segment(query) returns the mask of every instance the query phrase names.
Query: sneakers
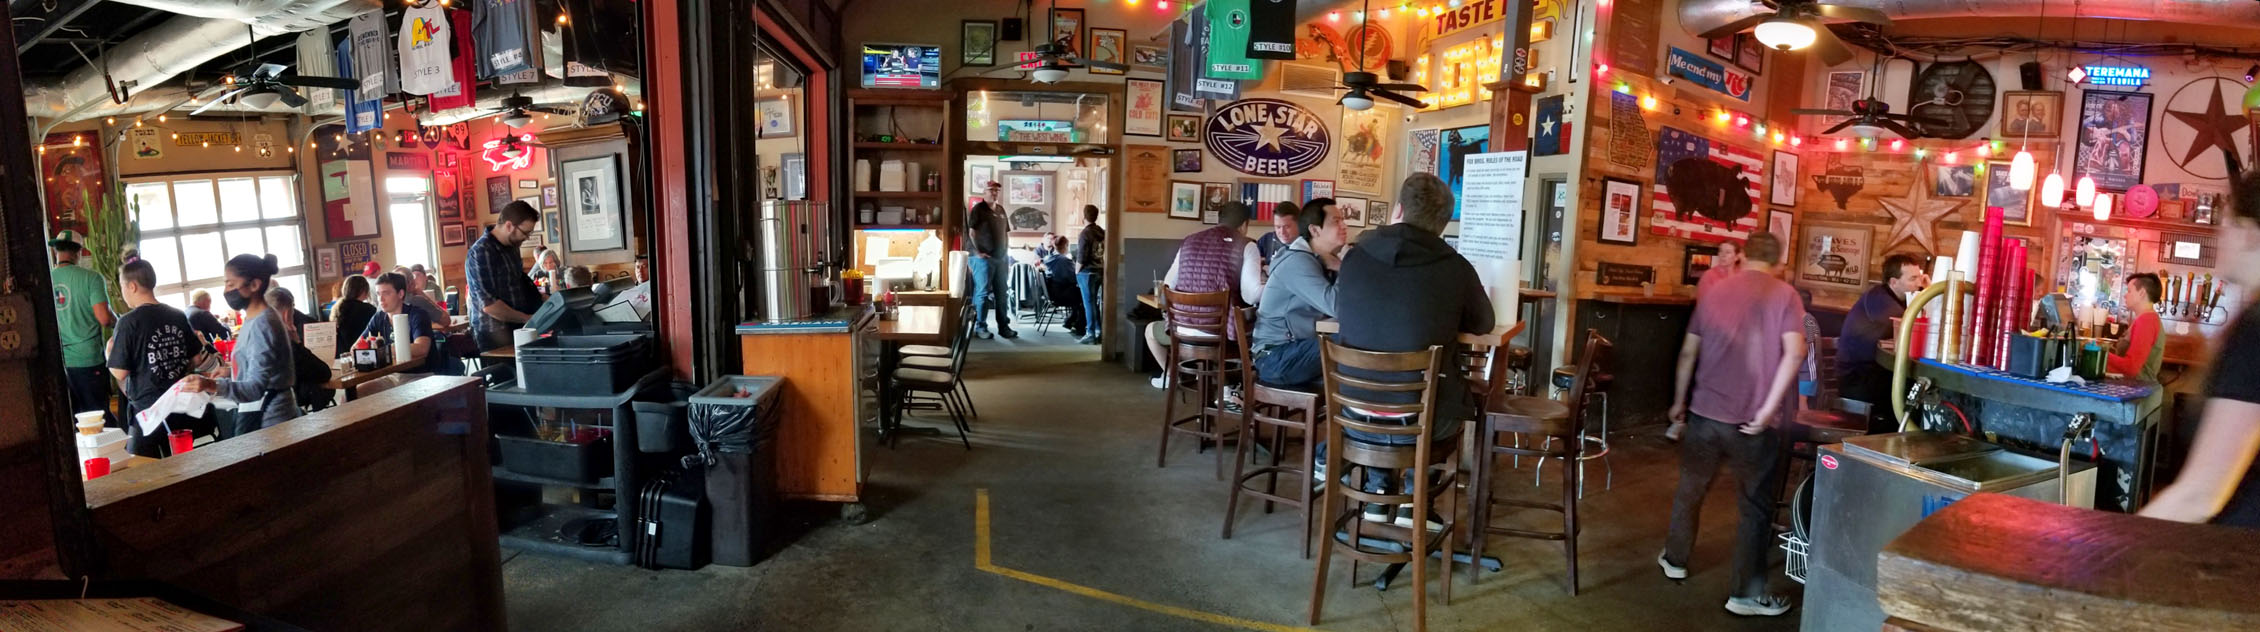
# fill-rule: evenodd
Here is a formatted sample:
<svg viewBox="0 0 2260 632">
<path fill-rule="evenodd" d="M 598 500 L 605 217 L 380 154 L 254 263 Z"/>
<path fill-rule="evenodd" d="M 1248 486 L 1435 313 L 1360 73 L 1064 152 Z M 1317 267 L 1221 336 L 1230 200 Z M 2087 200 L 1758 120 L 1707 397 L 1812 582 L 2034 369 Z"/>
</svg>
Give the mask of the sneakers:
<svg viewBox="0 0 2260 632">
<path fill-rule="evenodd" d="M 1241 389 L 1237 386 L 1228 385 L 1224 387 L 1220 396 L 1221 406 L 1228 414 L 1240 414 L 1243 410 L 1242 404 Z"/>
<path fill-rule="evenodd" d="M 987 340 L 992 338 L 993 334 L 986 328 L 977 328 L 974 334 L 976 338 Z"/>
<path fill-rule="evenodd" d="M 1753 598 L 1731 598 L 1727 600 L 1724 607 L 1730 613 L 1741 616 L 1779 616 L 1793 608 L 1788 599 L 1777 595 L 1766 595 Z"/>
<path fill-rule="evenodd" d="M 1165 375 L 1154 375 L 1149 381 L 1151 386 L 1156 389 L 1165 389 L 1168 385 L 1167 380 Z"/>
<path fill-rule="evenodd" d="M 1000 329 L 997 333 L 997 335 L 1005 339 L 1016 339 L 1018 336 L 1016 331 L 1009 329 Z"/>
<path fill-rule="evenodd" d="M 1666 558 L 1665 553 L 1659 552 L 1656 559 L 1663 572 L 1664 576 L 1668 579 L 1677 580 L 1683 580 L 1687 578 L 1688 574 L 1685 567 L 1672 564 Z M 1731 601 L 1728 606 L 1730 610 L 1734 607 Z"/>
<path fill-rule="evenodd" d="M 1396 526 L 1409 529 L 1413 527 L 1412 509 L 1411 505 L 1399 505 L 1393 522 Z M 1432 515 L 1425 521 L 1427 530 L 1433 532 L 1443 531 L 1444 525 Z"/>
<path fill-rule="evenodd" d="M 1077 341 L 1079 344 L 1094 345 L 1099 344 L 1099 336 L 1094 333 L 1080 337 Z"/>
<path fill-rule="evenodd" d="M 1364 506 L 1362 513 L 1362 519 L 1367 522 L 1376 523 L 1389 523 L 1392 519 L 1389 511 L 1386 506 L 1378 504 L 1369 503 Z"/>
</svg>

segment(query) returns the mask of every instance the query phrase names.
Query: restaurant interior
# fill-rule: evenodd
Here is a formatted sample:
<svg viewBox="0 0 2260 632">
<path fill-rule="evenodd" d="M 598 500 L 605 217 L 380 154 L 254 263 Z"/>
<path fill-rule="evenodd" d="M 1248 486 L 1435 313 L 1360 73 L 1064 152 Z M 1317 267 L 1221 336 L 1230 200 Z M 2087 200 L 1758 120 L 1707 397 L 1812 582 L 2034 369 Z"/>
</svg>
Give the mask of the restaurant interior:
<svg viewBox="0 0 2260 632">
<path fill-rule="evenodd" d="M 2260 607 L 2240 588 L 2260 581 L 2260 417 L 2242 394 L 2260 228 L 2260 3 L 2207 0 L 961 0 L 13 0 L 0 69 L 0 171 L 32 175 L 0 196 L 0 401 L 20 402 L 0 418 L 0 630 L 1469 630 L 1484 629 L 2260 630 Z M 1401 244 L 1435 241 L 1472 295 L 1411 294 Z M 1281 381 L 1269 331 L 1284 318 L 1319 367 L 1308 385 Z M 1370 342 L 1451 300 L 1472 315 L 1418 345 Z M 1325 287 L 1317 319 L 1292 307 L 1304 278 Z M 1289 260 L 1340 229 L 1316 274 Z"/>
</svg>

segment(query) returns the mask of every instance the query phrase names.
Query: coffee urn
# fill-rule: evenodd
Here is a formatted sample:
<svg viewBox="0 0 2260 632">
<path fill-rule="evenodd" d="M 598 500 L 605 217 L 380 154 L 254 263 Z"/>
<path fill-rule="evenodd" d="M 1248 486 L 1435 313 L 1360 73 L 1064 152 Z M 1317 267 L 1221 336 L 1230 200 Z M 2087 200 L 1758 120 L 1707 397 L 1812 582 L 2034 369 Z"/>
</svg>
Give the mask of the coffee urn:
<svg viewBox="0 0 2260 632">
<path fill-rule="evenodd" d="M 832 270 L 830 254 L 829 222 L 823 204 L 809 201 L 768 201 L 763 203 L 756 223 L 759 253 L 758 268 L 762 317 L 770 322 L 806 319 L 829 309 L 830 299 L 812 296 L 812 289 L 829 285 L 825 280 Z"/>
</svg>

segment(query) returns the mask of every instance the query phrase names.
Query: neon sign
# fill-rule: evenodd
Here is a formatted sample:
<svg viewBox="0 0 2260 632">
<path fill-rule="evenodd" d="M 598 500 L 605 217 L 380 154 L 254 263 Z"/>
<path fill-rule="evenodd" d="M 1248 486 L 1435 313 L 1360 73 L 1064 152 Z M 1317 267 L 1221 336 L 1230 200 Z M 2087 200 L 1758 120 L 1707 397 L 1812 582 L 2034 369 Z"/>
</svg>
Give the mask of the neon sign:
<svg viewBox="0 0 2260 632">
<path fill-rule="evenodd" d="M 489 163 L 493 171 L 514 171 L 530 167 L 534 147 L 506 141 L 507 137 L 489 140 L 483 144 L 481 157 Z M 531 142 L 534 137 L 530 134 L 524 134 L 514 140 L 522 142 Z M 505 153 L 512 147 L 517 147 L 520 151 L 515 157 Z"/>
<path fill-rule="evenodd" d="M 2150 69 L 2142 67 L 2100 66 L 2089 65 L 2081 68 L 2085 76 L 2085 82 L 2094 85 L 2139 87 L 2146 84 L 2151 75 Z"/>
<path fill-rule="evenodd" d="M 1480 38 L 1447 48 L 1441 52 L 1442 64 L 1431 70 L 1431 55 L 1425 54 L 1418 57 L 1414 65 L 1415 82 L 1426 86 L 1433 75 L 1437 80 L 1438 89 L 1421 94 L 1431 105 L 1430 110 L 1437 110 L 1469 104 L 1479 100 L 1490 100 L 1493 92 L 1484 86 L 1485 78 L 1499 76 L 1503 37 L 1493 36 Z"/>
</svg>

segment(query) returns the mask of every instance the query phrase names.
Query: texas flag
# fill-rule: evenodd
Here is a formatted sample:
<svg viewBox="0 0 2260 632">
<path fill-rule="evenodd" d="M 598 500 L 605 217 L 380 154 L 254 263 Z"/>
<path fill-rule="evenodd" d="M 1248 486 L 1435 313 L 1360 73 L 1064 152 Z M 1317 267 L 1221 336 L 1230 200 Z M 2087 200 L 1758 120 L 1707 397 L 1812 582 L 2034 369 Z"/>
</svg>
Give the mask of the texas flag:
<svg viewBox="0 0 2260 632">
<path fill-rule="evenodd" d="M 1535 136 L 1532 148 L 1534 155 L 1541 156 L 1559 155 L 1565 153 L 1570 141 L 1570 124 L 1563 115 L 1565 95 L 1557 95 L 1539 99 L 1535 107 Z"/>
<path fill-rule="evenodd" d="M 1760 185 L 1764 163 L 1760 154 L 1667 126 L 1662 128 L 1658 143 L 1658 158 L 1653 185 L 1651 232 L 1705 242 L 1740 241 L 1759 229 L 1759 221 L 1767 214 L 1762 204 Z M 1682 216 L 1674 204 L 1667 182 L 1672 164 L 1689 159 L 1706 159 L 1738 171 L 1741 185 L 1751 201 L 1750 213 L 1730 223 L 1690 212 Z"/>
</svg>

